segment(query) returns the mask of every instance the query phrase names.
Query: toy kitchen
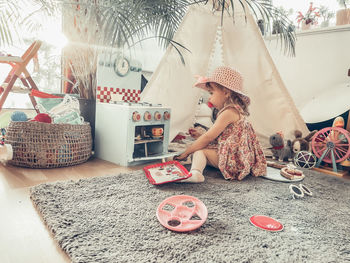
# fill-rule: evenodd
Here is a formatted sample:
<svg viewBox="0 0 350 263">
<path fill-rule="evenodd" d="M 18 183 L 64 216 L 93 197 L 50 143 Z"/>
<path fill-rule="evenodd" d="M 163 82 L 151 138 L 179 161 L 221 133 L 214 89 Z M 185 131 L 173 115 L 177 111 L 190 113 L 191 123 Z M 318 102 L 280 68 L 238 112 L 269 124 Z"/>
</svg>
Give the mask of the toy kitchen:
<svg viewBox="0 0 350 263">
<path fill-rule="evenodd" d="M 170 121 L 171 113 L 170 108 L 163 107 L 162 105 L 153 105 L 146 102 L 140 102 L 141 84 L 141 64 L 137 61 L 115 54 L 99 55 L 96 79 L 97 77 L 96 106 L 95 139 L 95 157 L 123 166 L 133 166 L 153 160 L 162 159 L 176 155 L 176 152 L 168 152 Z"/>
</svg>

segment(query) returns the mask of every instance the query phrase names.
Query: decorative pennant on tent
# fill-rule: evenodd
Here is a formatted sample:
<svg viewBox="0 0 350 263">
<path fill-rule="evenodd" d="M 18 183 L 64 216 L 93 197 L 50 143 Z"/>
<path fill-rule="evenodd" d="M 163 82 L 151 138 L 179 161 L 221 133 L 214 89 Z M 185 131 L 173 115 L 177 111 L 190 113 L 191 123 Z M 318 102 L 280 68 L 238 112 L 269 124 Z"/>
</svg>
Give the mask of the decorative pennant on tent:
<svg viewBox="0 0 350 263">
<path fill-rule="evenodd" d="M 209 76 L 217 67 L 222 66 L 224 65 L 222 41 L 222 29 L 221 25 L 218 25 L 217 28 L 215 36 L 215 41 L 210 53 L 208 66 L 206 75 L 204 76 Z M 208 116 L 207 120 L 203 120 L 203 116 L 204 112 L 211 112 L 210 108 L 209 110 L 202 107 L 210 107 L 206 105 L 206 103 L 210 97 L 209 93 L 202 89 L 200 89 L 200 94 L 201 96 L 198 103 L 195 114 L 195 123 L 197 123 L 204 124 L 201 122 L 204 122 L 206 127 L 210 128 L 212 124 L 211 118 L 209 117 Z"/>
</svg>

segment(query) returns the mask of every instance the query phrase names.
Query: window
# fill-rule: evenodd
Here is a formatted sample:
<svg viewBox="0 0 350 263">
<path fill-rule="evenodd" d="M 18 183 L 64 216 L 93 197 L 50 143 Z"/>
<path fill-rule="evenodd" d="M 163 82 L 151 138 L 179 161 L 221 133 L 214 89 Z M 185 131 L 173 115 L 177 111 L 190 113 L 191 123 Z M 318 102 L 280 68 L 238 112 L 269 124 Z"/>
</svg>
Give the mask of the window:
<svg viewBox="0 0 350 263">
<path fill-rule="evenodd" d="M 35 72 L 32 60 L 27 67 L 40 91 L 51 93 L 57 93 L 61 92 L 61 83 L 62 79 L 61 68 L 61 51 L 63 46 L 66 42 L 61 31 L 61 18 L 47 17 L 35 12 L 38 8 L 38 5 L 31 5 L 26 5 L 21 12 L 28 12 L 23 16 L 28 15 L 37 21 L 38 25 L 29 24 L 18 32 L 20 37 L 14 38 L 12 46 L 8 47 L 1 46 L 0 49 L 1 53 L 17 56 L 21 56 L 34 40 L 41 39 L 43 43 L 38 52 L 39 69 Z M 32 106 L 28 94 L 14 93 L 11 92 L 7 98 L 3 107 L 4 108 L 32 108 Z M 0 64 L 0 84 L 2 83 L 11 69 L 11 66 L 6 64 Z M 17 80 L 15 85 L 23 87 L 23 85 L 20 80 Z M 36 30 L 30 30 L 30 28 L 36 28 Z"/>
<path fill-rule="evenodd" d="M 332 1 L 326 0 L 309 0 L 311 1 L 303 0 L 272 0 L 273 5 L 277 7 L 282 7 L 286 10 L 290 10 L 293 12 L 288 13 L 288 16 L 291 21 L 296 25 L 298 24 L 296 20 L 299 11 L 303 14 L 305 14 L 309 8 L 310 4 L 310 2 L 312 2 L 314 7 L 318 7 L 319 8 L 322 6 L 328 9 L 328 12 L 333 12 L 334 14 L 334 15 L 330 20 L 329 26 L 334 26 L 335 24 L 335 14 L 337 10 L 341 8 L 340 7 L 337 1 L 333 0 Z M 321 16 L 318 20 L 318 24 L 320 25 L 325 19 L 325 18 Z"/>
</svg>

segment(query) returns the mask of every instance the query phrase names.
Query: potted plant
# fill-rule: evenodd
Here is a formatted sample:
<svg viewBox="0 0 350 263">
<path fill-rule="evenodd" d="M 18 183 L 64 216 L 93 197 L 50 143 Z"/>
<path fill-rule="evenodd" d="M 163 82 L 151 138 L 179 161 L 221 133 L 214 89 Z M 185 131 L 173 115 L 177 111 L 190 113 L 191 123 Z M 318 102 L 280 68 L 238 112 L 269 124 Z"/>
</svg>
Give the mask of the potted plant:
<svg viewBox="0 0 350 263">
<path fill-rule="evenodd" d="M 318 24 L 318 18 L 320 17 L 319 8 L 313 6 L 313 2 L 310 2 L 310 4 L 309 8 L 305 14 L 305 15 L 301 12 L 299 10 L 298 15 L 296 19 L 300 28 L 300 22 L 301 24 L 301 29 L 304 30 L 306 30 L 312 28 L 310 27 Z"/>
<path fill-rule="evenodd" d="M 350 5 L 350 0 L 338 0 L 339 5 L 343 8 L 339 10 L 336 13 L 336 25 L 341 25 L 350 24 L 350 8 L 348 8 Z"/>
<path fill-rule="evenodd" d="M 329 8 L 325 6 L 321 5 L 319 9 L 319 13 L 323 20 L 320 25 L 322 27 L 327 27 L 329 26 L 330 18 L 331 20 L 334 16 L 335 18 L 335 13 L 329 10 Z"/>
</svg>

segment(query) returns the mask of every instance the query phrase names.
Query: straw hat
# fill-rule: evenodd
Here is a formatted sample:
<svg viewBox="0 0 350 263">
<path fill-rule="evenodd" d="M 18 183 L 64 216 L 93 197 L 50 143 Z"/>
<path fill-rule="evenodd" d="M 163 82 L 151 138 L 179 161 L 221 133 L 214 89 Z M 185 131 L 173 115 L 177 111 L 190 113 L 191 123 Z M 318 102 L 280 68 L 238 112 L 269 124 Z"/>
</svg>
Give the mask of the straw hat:
<svg viewBox="0 0 350 263">
<path fill-rule="evenodd" d="M 250 98 L 242 91 L 243 81 L 242 75 L 237 71 L 229 67 L 223 66 L 216 68 L 210 77 L 196 76 L 198 78 L 196 84 L 195 82 L 194 86 L 197 87 L 207 90 L 206 83 L 211 82 L 213 82 L 221 85 L 231 90 L 239 95 L 246 103 L 248 106 L 250 103 Z"/>
</svg>

